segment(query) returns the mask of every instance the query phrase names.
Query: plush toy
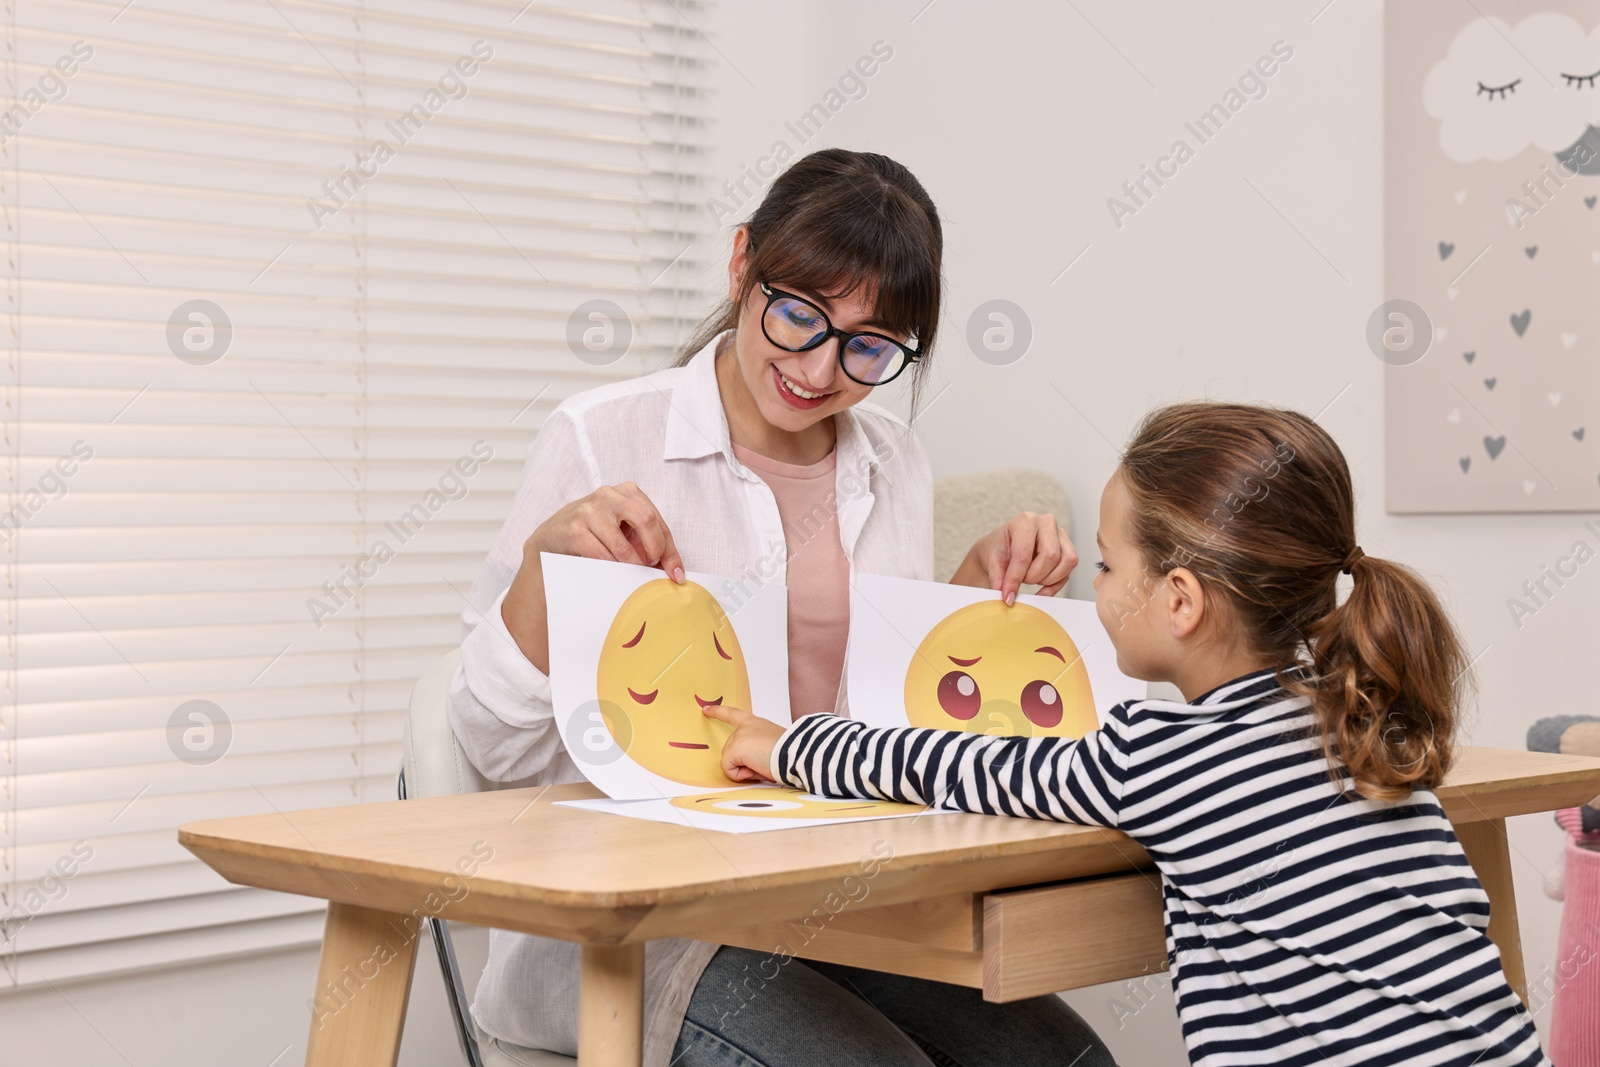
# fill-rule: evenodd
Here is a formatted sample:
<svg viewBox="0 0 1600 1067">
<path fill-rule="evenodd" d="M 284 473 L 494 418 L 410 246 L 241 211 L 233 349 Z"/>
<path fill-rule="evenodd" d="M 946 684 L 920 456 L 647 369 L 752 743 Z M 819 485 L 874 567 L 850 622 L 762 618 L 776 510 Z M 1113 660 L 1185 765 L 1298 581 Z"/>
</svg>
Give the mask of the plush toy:
<svg viewBox="0 0 1600 1067">
<path fill-rule="evenodd" d="M 1529 983 L 1529 1005 L 1532 1010 L 1539 1000 L 1553 1001 L 1549 1048 L 1550 1059 L 1563 1067 L 1600 1067 L 1600 796 L 1584 806 L 1557 812 L 1557 821 L 1567 832 L 1563 869 L 1545 880 L 1547 893 L 1565 901 L 1556 966 L 1545 981 Z M 1529 730 L 1527 742 L 1531 750 L 1600 757 L 1600 716 L 1558 716 L 1537 721 Z"/>
<path fill-rule="evenodd" d="M 1557 716 L 1539 720 L 1528 730 L 1527 743 L 1529 750 L 1600 757 L 1600 716 Z M 1596 846 L 1600 846 L 1600 796 L 1579 809 L 1571 809 L 1572 814 L 1557 820 L 1571 833 Z"/>
</svg>

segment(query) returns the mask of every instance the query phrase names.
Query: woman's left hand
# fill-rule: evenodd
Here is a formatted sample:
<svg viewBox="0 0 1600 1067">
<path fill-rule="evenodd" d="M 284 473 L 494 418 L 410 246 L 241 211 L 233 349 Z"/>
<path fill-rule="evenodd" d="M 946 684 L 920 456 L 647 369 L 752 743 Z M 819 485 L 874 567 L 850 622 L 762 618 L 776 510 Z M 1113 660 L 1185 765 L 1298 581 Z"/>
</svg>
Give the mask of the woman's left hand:
<svg viewBox="0 0 1600 1067">
<path fill-rule="evenodd" d="M 752 712 L 722 705 L 710 705 L 703 708 L 705 716 L 730 724 L 735 729 L 722 750 L 721 762 L 724 773 L 733 781 L 773 781 L 772 754 L 785 730 L 780 725 L 756 716 Z"/>
<path fill-rule="evenodd" d="M 1054 596 L 1063 588 L 1078 562 L 1078 554 L 1066 532 L 1051 515 L 1023 512 L 977 541 L 970 550 L 951 582 L 975 587 L 996 589 L 1002 593 L 1006 603 L 1012 604 L 1022 584 L 1040 585 L 1039 595 Z"/>
</svg>

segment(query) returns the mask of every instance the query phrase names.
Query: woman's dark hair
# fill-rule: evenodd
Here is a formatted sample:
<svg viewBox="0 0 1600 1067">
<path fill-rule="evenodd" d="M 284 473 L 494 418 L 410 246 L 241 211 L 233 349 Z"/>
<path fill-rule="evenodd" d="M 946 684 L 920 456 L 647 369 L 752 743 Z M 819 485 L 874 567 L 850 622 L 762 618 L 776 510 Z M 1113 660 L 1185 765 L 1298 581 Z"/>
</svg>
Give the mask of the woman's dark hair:
<svg viewBox="0 0 1600 1067">
<path fill-rule="evenodd" d="M 1309 670 L 1279 672 L 1284 688 L 1312 699 L 1332 769 L 1342 762 L 1360 795 L 1376 799 L 1403 799 L 1415 788 L 1437 788 L 1451 765 L 1452 747 L 1469 665 L 1454 627 L 1431 589 L 1415 572 L 1398 563 L 1362 554 L 1355 541 L 1353 488 L 1345 458 L 1334 440 L 1311 419 L 1291 411 L 1231 403 L 1190 402 L 1157 409 L 1144 419 L 1118 468 L 1131 499 L 1131 535 L 1148 568 L 1158 575 L 1186 566 L 1213 596 L 1220 594 L 1225 616 L 1254 653 Z M 1344 569 L 1353 578 L 1349 596 L 1339 604 L 1336 579 Z"/>
<path fill-rule="evenodd" d="M 757 280 L 835 300 L 864 289 L 878 319 L 888 328 L 912 336 L 922 357 L 911 369 L 913 411 L 936 335 L 941 303 L 942 228 L 935 204 L 909 169 L 883 155 L 832 148 L 805 155 L 778 176 L 745 225 L 751 250 L 738 290 L 747 294 Z M 703 323 L 683 349 L 675 365 L 682 365 L 719 334 L 737 326 L 742 307 L 726 300 Z"/>
</svg>

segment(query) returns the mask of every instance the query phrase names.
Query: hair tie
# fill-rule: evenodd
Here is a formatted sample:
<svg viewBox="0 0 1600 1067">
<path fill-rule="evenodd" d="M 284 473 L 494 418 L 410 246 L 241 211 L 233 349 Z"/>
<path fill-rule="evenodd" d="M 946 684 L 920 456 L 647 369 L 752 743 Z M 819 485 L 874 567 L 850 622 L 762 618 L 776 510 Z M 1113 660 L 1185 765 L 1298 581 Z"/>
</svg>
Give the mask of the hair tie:
<svg viewBox="0 0 1600 1067">
<path fill-rule="evenodd" d="M 1345 558 L 1341 566 L 1341 573 L 1348 575 L 1352 574 L 1354 565 L 1366 555 L 1359 545 L 1352 548 L 1348 555 Z"/>
</svg>

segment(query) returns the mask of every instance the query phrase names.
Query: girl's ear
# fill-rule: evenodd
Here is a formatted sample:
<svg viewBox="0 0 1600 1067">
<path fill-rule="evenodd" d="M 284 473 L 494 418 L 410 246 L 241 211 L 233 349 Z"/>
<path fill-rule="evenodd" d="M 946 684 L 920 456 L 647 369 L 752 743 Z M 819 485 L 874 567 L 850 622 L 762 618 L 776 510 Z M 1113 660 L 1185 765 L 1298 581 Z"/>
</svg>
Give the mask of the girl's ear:
<svg viewBox="0 0 1600 1067">
<path fill-rule="evenodd" d="M 745 295 L 742 289 L 741 282 L 745 274 L 749 258 L 749 230 L 747 226 L 741 226 L 735 231 L 733 249 L 728 268 L 728 298 L 737 306 L 741 304 Z"/>
<path fill-rule="evenodd" d="M 1180 567 L 1168 572 L 1166 577 L 1170 592 L 1167 604 L 1168 624 L 1173 637 L 1181 641 L 1193 635 L 1201 625 L 1206 609 L 1205 595 L 1196 576 L 1187 568 Z"/>
</svg>

